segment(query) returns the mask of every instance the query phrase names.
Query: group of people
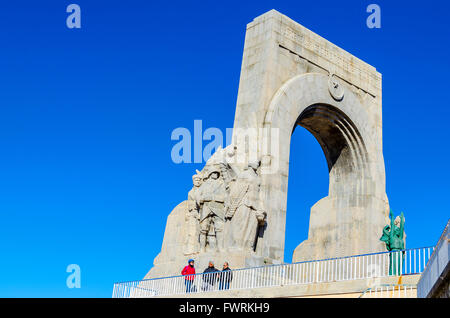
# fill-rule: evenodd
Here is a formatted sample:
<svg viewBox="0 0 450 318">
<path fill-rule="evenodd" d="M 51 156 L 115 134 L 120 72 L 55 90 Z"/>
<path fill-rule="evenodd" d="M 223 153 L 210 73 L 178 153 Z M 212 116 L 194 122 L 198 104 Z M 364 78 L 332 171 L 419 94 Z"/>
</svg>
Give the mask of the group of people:
<svg viewBox="0 0 450 318">
<path fill-rule="evenodd" d="M 219 284 L 217 289 L 221 290 L 225 290 L 229 289 L 230 284 L 233 278 L 233 275 L 228 263 L 229 262 L 224 262 L 222 271 L 214 267 L 214 261 L 209 261 L 208 267 L 203 271 L 202 278 L 200 282 L 202 284 L 201 289 L 204 291 L 208 291 L 213 290 L 217 282 Z M 195 285 L 195 276 L 196 272 L 193 259 L 189 259 L 188 265 L 183 268 L 181 274 L 185 276 L 186 293 L 195 292 L 197 287 Z"/>
</svg>

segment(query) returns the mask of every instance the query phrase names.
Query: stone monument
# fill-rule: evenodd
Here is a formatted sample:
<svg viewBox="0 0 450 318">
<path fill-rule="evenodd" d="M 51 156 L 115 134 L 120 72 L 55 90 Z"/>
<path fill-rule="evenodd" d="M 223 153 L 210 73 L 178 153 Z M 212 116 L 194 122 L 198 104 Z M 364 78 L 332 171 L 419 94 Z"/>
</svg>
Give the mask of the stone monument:
<svg viewBox="0 0 450 318">
<path fill-rule="evenodd" d="M 185 201 L 179 204 L 168 216 L 162 248 L 146 278 L 178 275 L 188 258 L 195 258 L 197 270 L 204 270 L 209 259 L 214 259 L 218 264 L 227 260 L 232 268 L 237 268 L 283 262 L 291 135 L 297 126 L 302 126 L 313 134 L 323 149 L 329 168 L 329 194 L 311 207 L 308 239 L 295 248 L 293 261 L 327 258 L 384 251 L 384 247 L 378 236 L 390 211 L 385 189 L 385 171 L 382 150 L 382 109 L 381 74 L 374 68 L 275 10 L 270 10 L 247 25 L 240 80 L 231 145 L 215 152 L 201 171 L 197 171 L 193 178 L 194 184 Z"/>
<path fill-rule="evenodd" d="M 401 271 L 401 265 L 404 260 L 404 251 L 406 244 L 406 235 L 404 229 L 405 219 L 402 211 L 401 216 L 397 216 L 394 220 L 394 216 L 392 210 L 391 210 L 389 215 L 390 219 L 390 225 L 386 225 L 383 229 L 383 233 L 380 240 L 385 243 L 387 250 L 394 253 L 389 253 L 389 275 L 398 275 Z"/>
</svg>

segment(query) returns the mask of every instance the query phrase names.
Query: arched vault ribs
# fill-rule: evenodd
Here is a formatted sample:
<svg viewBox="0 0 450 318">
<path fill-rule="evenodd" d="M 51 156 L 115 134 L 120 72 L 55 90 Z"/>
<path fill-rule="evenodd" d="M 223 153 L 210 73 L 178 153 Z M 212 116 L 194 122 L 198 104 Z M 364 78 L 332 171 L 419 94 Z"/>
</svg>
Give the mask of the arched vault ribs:
<svg viewBox="0 0 450 318">
<path fill-rule="evenodd" d="M 341 111 L 333 106 L 322 104 L 316 104 L 308 107 L 300 114 L 293 129 L 298 125 L 303 127 L 312 133 L 318 141 L 322 148 L 327 161 L 330 177 L 329 197 L 334 197 L 345 192 L 354 191 L 357 193 L 364 194 L 364 181 L 369 173 L 367 170 L 367 151 L 363 141 L 353 122 Z"/>
</svg>

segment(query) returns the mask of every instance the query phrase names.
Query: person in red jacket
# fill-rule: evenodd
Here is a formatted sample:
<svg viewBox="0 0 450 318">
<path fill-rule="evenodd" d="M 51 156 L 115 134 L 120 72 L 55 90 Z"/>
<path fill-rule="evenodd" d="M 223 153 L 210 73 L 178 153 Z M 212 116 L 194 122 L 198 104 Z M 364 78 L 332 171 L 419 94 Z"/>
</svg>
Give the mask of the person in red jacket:
<svg viewBox="0 0 450 318">
<path fill-rule="evenodd" d="M 194 265 L 194 261 L 193 259 L 189 259 L 187 267 L 186 265 L 181 272 L 182 275 L 185 276 L 186 293 L 189 293 L 195 290 L 194 281 L 195 275 L 196 273 Z"/>
</svg>

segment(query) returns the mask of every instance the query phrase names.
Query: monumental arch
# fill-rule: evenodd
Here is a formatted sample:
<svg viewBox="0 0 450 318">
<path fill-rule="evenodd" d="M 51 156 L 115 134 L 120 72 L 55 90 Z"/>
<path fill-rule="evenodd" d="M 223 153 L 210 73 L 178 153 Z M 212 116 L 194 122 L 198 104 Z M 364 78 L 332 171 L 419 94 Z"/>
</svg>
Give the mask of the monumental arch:
<svg viewBox="0 0 450 318">
<path fill-rule="evenodd" d="M 389 206 L 385 190 L 385 171 L 382 150 L 382 112 L 381 75 L 376 69 L 275 10 L 270 10 L 247 25 L 233 133 L 233 143 L 226 148 L 218 150 L 206 164 L 204 169 L 193 176 L 194 186 L 187 196 L 188 200 L 179 204 L 168 217 L 162 248 L 146 278 L 177 274 L 189 258 L 195 258 L 198 268 L 203 269 L 209 259 L 214 259 L 218 265 L 226 259 L 235 268 L 283 262 L 289 167 L 289 159 L 301 162 L 302 158 L 290 158 L 290 138 L 296 127 L 300 125 L 312 133 L 322 147 L 329 168 L 329 193 L 311 208 L 308 238 L 295 249 L 293 261 L 319 259 L 383 251 L 384 247 L 379 238 L 387 219 Z M 241 154 L 246 160 L 229 163 Z M 244 137 L 251 130 L 252 138 Z M 257 156 L 252 157 L 254 148 Z"/>
</svg>

